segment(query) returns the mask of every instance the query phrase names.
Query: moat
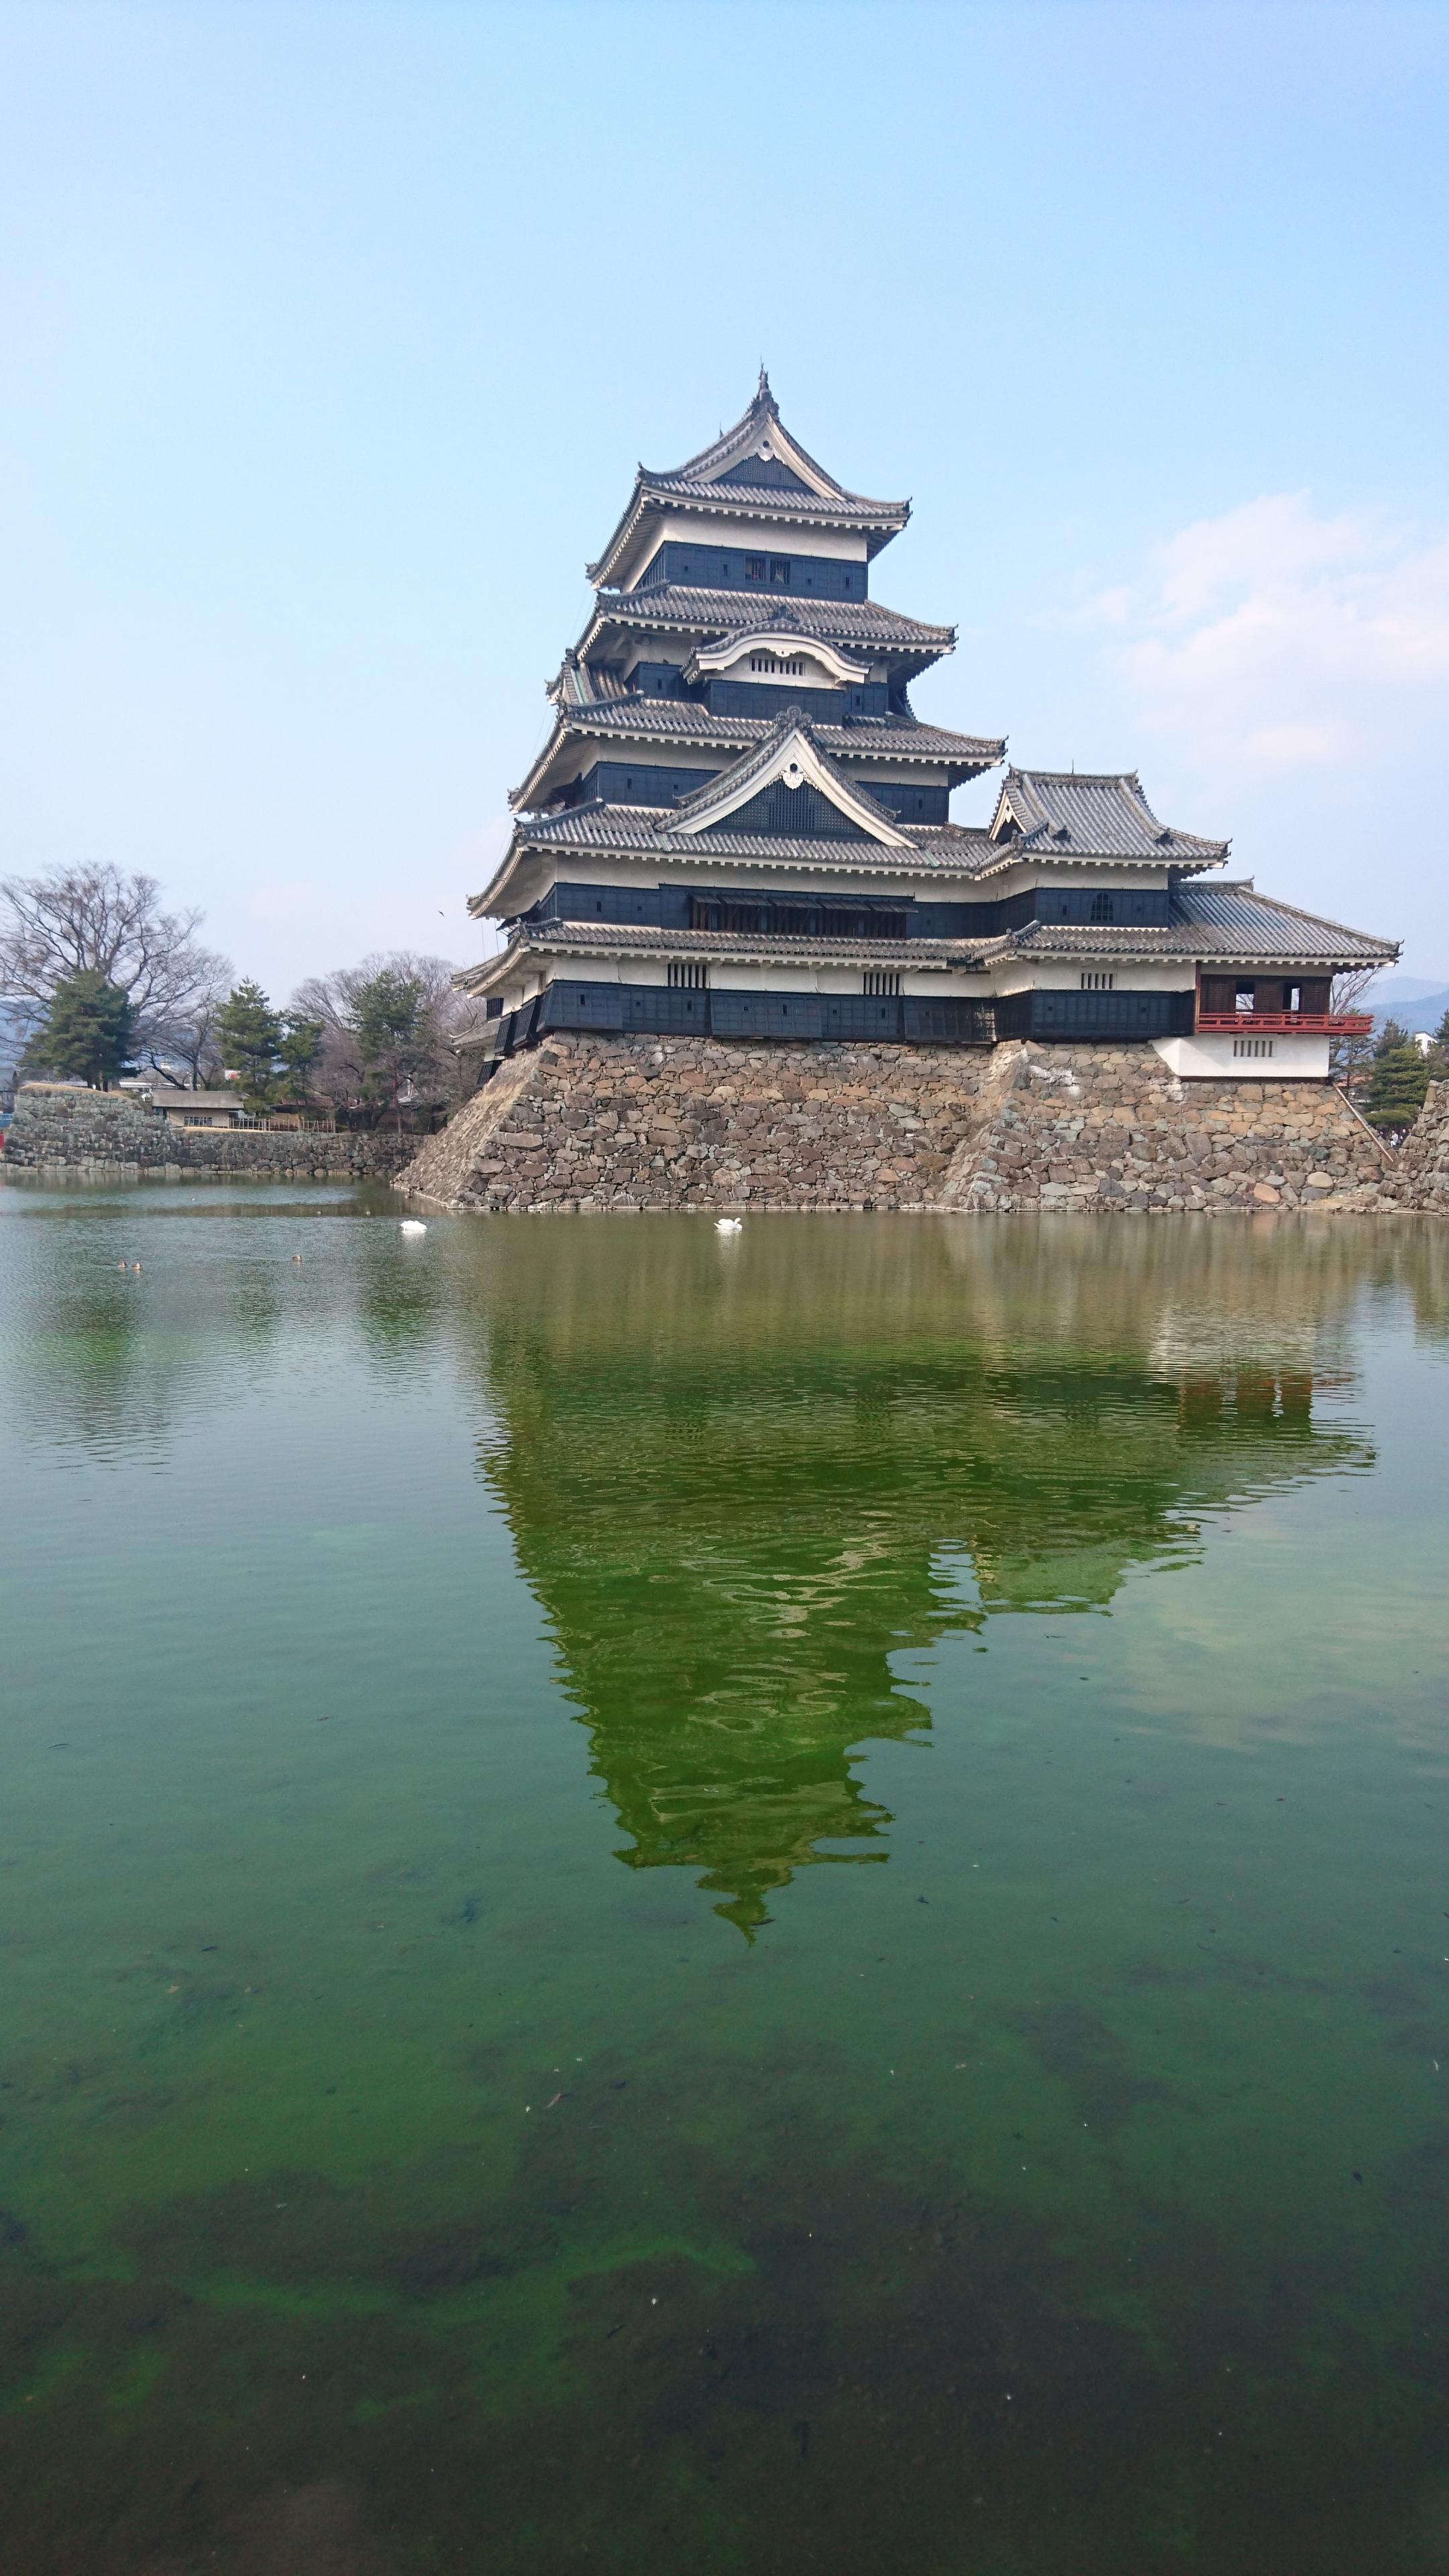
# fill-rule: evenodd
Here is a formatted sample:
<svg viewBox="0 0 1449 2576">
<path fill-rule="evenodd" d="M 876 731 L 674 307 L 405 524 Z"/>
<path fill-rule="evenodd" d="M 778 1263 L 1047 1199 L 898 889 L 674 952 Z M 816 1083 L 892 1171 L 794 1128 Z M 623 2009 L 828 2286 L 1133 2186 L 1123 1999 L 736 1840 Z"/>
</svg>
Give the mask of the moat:
<svg viewBox="0 0 1449 2576">
<path fill-rule="evenodd" d="M 0 1841 L 0 2462 L 5 2576 L 403 2576 L 405 2571 L 926 2569 L 934 2576 L 1410 2576 L 1447 2569 L 1449 2006 L 1444 1608 L 1449 1238 L 1431 1221 L 760 1216 L 726 1240 L 707 1217 L 447 1219 L 405 1239 L 395 1196 L 329 1184 L 48 1188 L 27 1178 L 2 1189 L 6 1802 Z"/>
</svg>

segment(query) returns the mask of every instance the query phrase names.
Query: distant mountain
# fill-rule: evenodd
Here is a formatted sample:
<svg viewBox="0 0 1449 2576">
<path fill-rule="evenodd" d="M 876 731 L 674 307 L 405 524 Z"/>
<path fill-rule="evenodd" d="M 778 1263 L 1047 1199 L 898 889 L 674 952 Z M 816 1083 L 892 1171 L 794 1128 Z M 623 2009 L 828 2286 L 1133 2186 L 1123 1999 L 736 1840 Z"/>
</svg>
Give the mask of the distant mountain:
<svg viewBox="0 0 1449 2576">
<path fill-rule="evenodd" d="M 1364 1005 L 1373 1011 L 1376 1033 L 1391 1016 L 1412 1033 L 1423 1031 L 1434 1033 L 1449 1006 L 1449 984 L 1417 978 L 1392 976 L 1374 984 L 1364 998 Z"/>
</svg>

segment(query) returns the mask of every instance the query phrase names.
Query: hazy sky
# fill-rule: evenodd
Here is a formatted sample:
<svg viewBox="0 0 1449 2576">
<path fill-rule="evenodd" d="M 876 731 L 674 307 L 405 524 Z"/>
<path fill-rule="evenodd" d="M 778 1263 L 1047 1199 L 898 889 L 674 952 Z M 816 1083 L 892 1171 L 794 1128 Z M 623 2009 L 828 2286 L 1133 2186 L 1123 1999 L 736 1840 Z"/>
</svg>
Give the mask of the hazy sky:
<svg viewBox="0 0 1449 2576">
<path fill-rule="evenodd" d="M 960 626 L 959 650 L 915 692 L 920 713 L 974 732 L 1004 731 L 1024 764 L 1136 767 L 1164 819 L 1234 840 L 1234 868 L 1293 900 L 1404 939 L 1407 971 L 1449 977 L 1444 704 L 1449 674 L 1449 452 L 1446 448 L 1446 7 L 991 5 L 832 0 L 539 0 L 46 5 L 0 6 L 1 869 L 21 873 L 93 857 L 149 869 L 208 912 L 209 935 L 274 991 L 374 948 L 409 944 L 465 961 L 481 944 L 462 907 L 502 846 L 507 800 L 546 731 L 543 685 L 586 614 L 583 566 L 613 526 L 638 458 L 668 468 L 741 412 L 763 355 L 789 425 L 849 485 L 916 504 L 872 581 L 888 604 Z M 954 800 L 971 820 L 990 783 Z"/>
</svg>

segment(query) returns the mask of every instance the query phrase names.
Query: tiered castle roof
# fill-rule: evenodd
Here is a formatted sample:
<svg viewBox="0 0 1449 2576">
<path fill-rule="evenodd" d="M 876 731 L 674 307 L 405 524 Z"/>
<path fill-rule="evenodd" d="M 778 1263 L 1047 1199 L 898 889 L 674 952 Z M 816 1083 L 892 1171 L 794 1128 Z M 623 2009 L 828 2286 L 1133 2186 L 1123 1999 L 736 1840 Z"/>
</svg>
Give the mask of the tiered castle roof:
<svg viewBox="0 0 1449 2576">
<path fill-rule="evenodd" d="M 926 987 L 950 988 L 963 1013 L 988 991 L 1002 1026 L 1153 1034 L 1192 1026 L 1194 966 L 1317 978 L 1396 955 L 1395 945 L 1258 895 L 1250 880 L 1210 887 L 1195 880 L 1224 866 L 1230 844 L 1161 821 L 1135 773 L 1005 768 L 990 824 L 967 828 L 949 820 L 949 791 L 1005 759 L 1005 741 L 921 722 L 909 684 L 955 647 L 955 628 L 902 615 L 869 595 L 872 563 L 910 518 L 909 502 L 871 499 L 838 483 L 786 428 L 763 371 L 748 410 L 712 444 L 667 473 L 640 466 L 619 524 L 589 572 L 597 593 L 587 624 L 548 688 L 554 716 L 548 742 L 511 800 L 516 822 L 506 859 L 470 911 L 514 924 L 509 947 L 466 979 L 528 1025 L 698 1027 L 706 988 L 724 1005 L 780 994 L 784 1033 L 796 1033 L 796 987 L 826 997 L 834 1028 L 845 969 L 874 1029 L 898 1008 L 905 1037 Z M 634 1018 L 599 1018 L 627 986 Z M 577 988 L 555 992 L 546 1024 L 537 1017 L 552 977 Z"/>
<path fill-rule="evenodd" d="M 599 585 L 626 581 L 649 547 L 652 527 L 672 509 L 682 505 L 717 522 L 758 521 L 766 499 L 770 522 L 810 532 L 846 530 L 863 534 L 870 557 L 904 527 L 910 515 L 910 502 L 873 500 L 845 489 L 786 431 L 762 366 L 757 391 L 740 422 L 678 468 L 656 471 L 639 464 L 630 500 L 602 556 L 588 567 L 588 578 Z"/>
</svg>

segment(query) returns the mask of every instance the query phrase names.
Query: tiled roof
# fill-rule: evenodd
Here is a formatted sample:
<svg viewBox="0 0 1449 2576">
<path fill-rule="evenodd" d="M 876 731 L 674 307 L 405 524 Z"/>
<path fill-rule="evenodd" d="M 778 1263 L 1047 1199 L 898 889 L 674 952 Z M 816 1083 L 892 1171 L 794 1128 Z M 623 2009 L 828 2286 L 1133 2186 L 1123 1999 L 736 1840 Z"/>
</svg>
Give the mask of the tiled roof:
<svg viewBox="0 0 1449 2576">
<path fill-rule="evenodd" d="M 1250 884 L 1184 885 L 1174 889 L 1171 923 L 1166 927 L 1030 924 L 1014 935 L 1014 947 L 1031 956 L 1221 959 L 1226 965 L 1256 961 L 1329 967 L 1388 962 L 1397 957 L 1398 945 L 1256 894 Z"/>
<path fill-rule="evenodd" d="M 1249 879 L 1238 883 L 1197 884 L 1176 889 L 1173 912 L 1183 918 L 1201 942 L 1211 933 L 1218 954 L 1269 952 L 1289 960 L 1320 958 L 1353 962 L 1390 961 L 1398 956 L 1399 943 L 1359 931 L 1258 894 Z"/>
<path fill-rule="evenodd" d="M 597 595 L 596 623 L 664 630 L 690 636 L 721 636 L 753 630 L 774 620 L 799 632 L 849 646 L 877 645 L 886 653 L 929 653 L 933 659 L 954 647 L 955 628 L 912 619 L 873 600 L 838 602 L 791 594 L 743 592 L 661 584 L 634 591 L 601 590 Z"/>
<path fill-rule="evenodd" d="M 876 513 L 907 513 L 909 503 L 868 500 L 840 485 L 785 428 L 766 371 L 762 366 L 756 390 L 739 422 L 675 469 L 658 472 L 639 466 L 642 479 L 660 487 L 700 484 L 711 490 L 739 464 L 753 455 L 762 441 L 770 444 L 781 460 L 819 487 L 822 496 Z"/>
<path fill-rule="evenodd" d="M 631 698 L 635 693 L 630 690 L 617 670 L 605 664 L 585 664 L 571 647 L 566 653 L 557 675 L 547 688 L 546 695 L 560 706 L 582 706 Z"/>
<path fill-rule="evenodd" d="M 858 528 L 866 539 L 866 554 L 876 554 L 910 519 L 909 500 L 871 500 L 862 492 L 848 492 L 788 431 L 761 367 L 761 379 L 745 414 L 708 447 L 662 473 L 640 465 L 623 516 L 588 576 L 593 583 L 629 560 L 643 521 L 674 503 L 720 518 L 752 518 L 808 528 Z M 785 477 L 766 483 L 770 459 Z"/>
<path fill-rule="evenodd" d="M 560 741 L 568 736 L 605 741 L 655 741 L 727 753 L 742 751 L 763 740 L 781 719 L 717 716 L 693 702 L 632 697 L 583 707 L 561 706 L 554 734 L 513 799 L 516 809 L 544 777 Z M 811 720 L 815 739 L 834 756 L 857 761 L 944 763 L 969 776 L 1001 759 L 1003 743 L 956 734 L 934 726 L 860 717 L 850 724 L 833 725 Z"/>
<path fill-rule="evenodd" d="M 478 992 L 505 979 L 528 957 L 561 955 L 599 957 L 726 959 L 743 963 L 813 961 L 851 965 L 972 970 L 1009 947 L 1005 941 L 884 940 L 752 934 L 606 925 L 562 921 L 527 925 L 500 952 L 457 978 L 463 989 Z"/>
<path fill-rule="evenodd" d="M 902 527 L 909 512 L 909 503 L 872 500 L 849 494 L 823 496 L 795 488 L 743 484 L 725 480 L 703 480 L 679 474 L 655 474 L 641 468 L 638 487 L 641 493 L 729 514 L 785 520 L 813 517 L 828 525 L 859 523 L 870 526 Z"/>
<path fill-rule="evenodd" d="M 662 858 L 707 867 L 732 858 L 765 872 L 777 870 L 899 882 L 902 877 L 967 881 L 997 856 L 984 831 L 957 826 L 898 827 L 904 847 L 891 848 L 870 840 L 748 834 L 720 826 L 703 835 L 658 829 L 659 809 L 597 804 L 519 821 L 508 851 L 487 887 L 468 901 L 473 918 L 486 918 L 491 903 L 514 875 L 516 864 L 531 850 L 561 853 L 582 850 L 632 856 L 656 868 Z"/>
<path fill-rule="evenodd" d="M 1003 779 L 994 830 L 999 827 L 1008 807 L 1023 837 L 1017 847 L 1033 855 L 1145 857 L 1160 861 L 1222 859 L 1230 845 L 1184 833 L 1161 823 L 1148 804 L 1136 773 L 1098 774 L 1028 771 L 1012 766 Z"/>
<path fill-rule="evenodd" d="M 639 466 L 628 505 L 600 557 L 587 568 L 591 581 L 606 578 L 631 558 L 643 523 L 673 505 L 718 516 L 788 524 L 855 528 L 864 536 L 867 555 L 873 555 L 907 523 L 909 502 L 876 500 L 847 490 L 823 469 L 785 429 L 764 374 L 748 410 L 734 427 L 679 468 L 661 472 Z M 768 452 L 787 470 L 789 480 L 780 482 L 735 478 L 738 469 L 763 462 Z"/>
</svg>

